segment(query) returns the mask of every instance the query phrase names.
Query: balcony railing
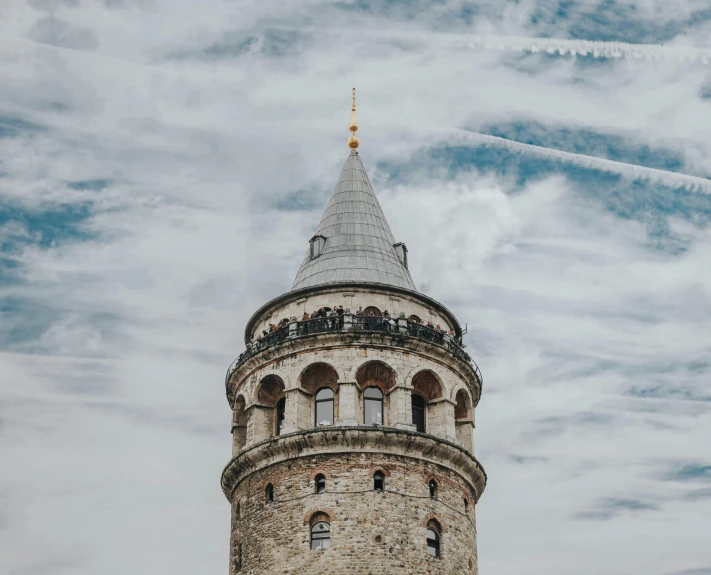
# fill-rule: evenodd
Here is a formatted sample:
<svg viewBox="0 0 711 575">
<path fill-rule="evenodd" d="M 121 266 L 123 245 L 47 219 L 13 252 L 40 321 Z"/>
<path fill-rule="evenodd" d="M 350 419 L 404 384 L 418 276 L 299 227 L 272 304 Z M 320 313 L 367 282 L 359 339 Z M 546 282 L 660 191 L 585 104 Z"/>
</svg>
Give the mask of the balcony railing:
<svg viewBox="0 0 711 575">
<path fill-rule="evenodd" d="M 452 354 L 471 365 L 474 369 L 480 382 L 484 383 L 481 373 L 477 365 L 459 343 L 450 335 L 433 328 L 409 321 L 403 318 L 398 319 L 347 314 L 339 315 L 293 322 L 286 326 L 271 332 L 261 338 L 252 342 L 247 348 L 230 366 L 227 371 L 226 378 L 226 383 L 233 372 L 240 364 L 261 351 L 275 346 L 289 339 L 313 334 L 333 332 L 374 332 L 398 334 L 405 335 L 425 341 L 447 348 Z"/>
</svg>

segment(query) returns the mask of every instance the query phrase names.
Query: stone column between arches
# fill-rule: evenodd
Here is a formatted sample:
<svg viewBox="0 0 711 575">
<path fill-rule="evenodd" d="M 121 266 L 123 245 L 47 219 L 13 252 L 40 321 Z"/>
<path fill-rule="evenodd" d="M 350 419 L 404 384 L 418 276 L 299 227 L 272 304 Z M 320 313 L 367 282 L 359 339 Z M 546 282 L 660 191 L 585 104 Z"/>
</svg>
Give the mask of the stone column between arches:
<svg viewBox="0 0 711 575">
<path fill-rule="evenodd" d="M 335 423 L 336 425 L 349 426 L 359 425 L 361 421 L 360 412 L 360 397 L 361 389 L 356 380 L 339 380 L 337 383 L 338 387 L 339 407 Z"/>
<path fill-rule="evenodd" d="M 313 395 L 309 392 L 300 387 L 297 387 L 285 390 L 286 403 L 285 408 L 285 419 L 284 426 L 281 433 L 285 434 L 314 427 L 313 400 Z"/>
<path fill-rule="evenodd" d="M 429 403 L 427 408 L 428 426 L 428 433 L 435 436 L 454 442 L 457 440 L 456 433 L 454 411 L 455 403 L 447 398 L 441 398 L 433 400 Z"/>
<path fill-rule="evenodd" d="M 392 427 L 409 431 L 416 431 L 416 427 L 412 422 L 412 393 L 413 387 L 404 385 L 396 385 L 390 392 L 389 397 L 390 421 Z"/>
</svg>

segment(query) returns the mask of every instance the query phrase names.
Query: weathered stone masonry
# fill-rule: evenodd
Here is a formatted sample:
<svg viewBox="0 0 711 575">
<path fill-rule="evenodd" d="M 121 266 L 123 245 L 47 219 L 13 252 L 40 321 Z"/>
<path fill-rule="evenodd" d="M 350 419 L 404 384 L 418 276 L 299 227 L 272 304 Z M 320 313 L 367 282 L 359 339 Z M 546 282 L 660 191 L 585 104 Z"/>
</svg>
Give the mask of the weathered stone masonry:
<svg viewBox="0 0 711 575">
<path fill-rule="evenodd" d="M 407 249 L 395 243 L 357 154 L 351 153 L 318 229 L 318 256 L 311 247 L 299 271 L 294 289 L 262 306 L 246 325 L 245 342 L 252 346 L 227 370 L 226 395 L 232 408 L 233 457 L 222 474 L 222 488 L 232 507 L 229 574 L 309 575 L 335 573 L 344 575 L 477 574 L 475 509 L 487 482 L 484 470 L 474 457 L 474 413 L 483 389 L 479 370 L 458 342 L 462 329 L 453 314 L 438 302 L 415 291 L 403 255 Z M 343 305 L 344 314 L 309 324 L 300 321 L 302 314 Z M 262 339 L 263 331 L 285 318 L 291 322 L 274 337 Z M 316 421 L 316 396 L 326 388 L 325 410 Z M 374 310 L 375 318 L 367 323 L 353 313 L 359 308 Z M 412 322 L 420 319 L 441 327 L 441 332 Z M 319 494 L 316 478 L 323 476 L 326 483 Z M 389 318 L 376 317 L 387 308 Z M 376 475 L 385 483 L 377 490 Z"/>
</svg>

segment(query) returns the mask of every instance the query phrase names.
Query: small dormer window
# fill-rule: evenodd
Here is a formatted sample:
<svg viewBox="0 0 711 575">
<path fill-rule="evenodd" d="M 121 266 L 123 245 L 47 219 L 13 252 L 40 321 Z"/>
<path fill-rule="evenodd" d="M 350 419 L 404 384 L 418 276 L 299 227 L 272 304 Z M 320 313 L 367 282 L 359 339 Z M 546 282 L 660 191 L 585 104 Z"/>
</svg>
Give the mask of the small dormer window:
<svg viewBox="0 0 711 575">
<path fill-rule="evenodd" d="M 316 258 L 320 256 L 325 246 L 326 238 L 320 235 L 315 235 L 310 241 L 310 258 L 312 259 Z"/>
<path fill-rule="evenodd" d="M 393 245 L 397 256 L 400 261 L 405 268 L 408 269 L 408 262 L 407 255 L 408 251 L 406 245 L 401 242 Z"/>
</svg>

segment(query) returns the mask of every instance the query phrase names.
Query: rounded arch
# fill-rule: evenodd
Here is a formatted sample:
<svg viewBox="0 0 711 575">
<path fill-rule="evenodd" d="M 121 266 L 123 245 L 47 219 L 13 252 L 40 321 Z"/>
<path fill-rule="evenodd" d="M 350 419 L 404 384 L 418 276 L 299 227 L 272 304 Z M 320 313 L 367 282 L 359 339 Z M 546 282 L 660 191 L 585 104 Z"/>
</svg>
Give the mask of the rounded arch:
<svg viewBox="0 0 711 575">
<path fill-rule="evenodd" d="M 386 478 L 391 476 L 390 475 L 390 471 L 387 467 L 379 466 L 374 466 L 370 468 L 369 474 L 371 478 L 375 475 L 376 472 L 379 472 L 383 474 Z"/>
<path fill-rule="evenodd" d="M 425 369 L 417 372 L 412 378 L 411 385 L 419 395 L 429 402 L 443 397 L 444 390 L 444 386 L 440 377 L 433 371 L 429 369 Z"/>
<path fill-rule="evenodd" d="M 371 314 L 376 317 L 381 317 L 382 315 L 381 310 L 378 308 L 374 306 L 368 306 L 363 310 L 363 314 L 366 316 L 370 316 Z"/>
<path fill-rule="evenodd" d="M 435 513 L 428 513 L 424 518 L 420 524 L 424 527 L 428 527 L 432 524 L 437 526 L 440 534 L 445 533 L 447 530 L 444 523 L 440 517 Z"/>
<path fill-rule="evenodd" d="M 261 404 L 271 407 L 275 407 L 278 401 L 282 397 L 285 387 L 282 378 L 274 374 L 270 374 L 262 378 L 258 386 L 257 401 Z"/>
<path fill-rule="evenodd" d="M 318 475 L 323 475 L 327 478 L 325 479 L 331 480 L 331 474 L 329 470 L 324 468 L 325 469 L 319 469 L 312 472 L 310 476 L 310 481 L 313 482 Z"/>
<path fill-rule="evenodd" d="M 355 378 L 362 389 L 375 386 L 381 389 L 381 391 L 386 392 L 393 388 L 397 382 L 397 372 L 390 366 L 386 363 L 380 360 L 368 360 L 360 365 L 355 372 Z"/>
<path fill-rule="evenodd" d="M 463 387 L 459 387 L 454 395 L 455 403 L 455 419 L 471 419 L 472 401 L 471 397 L 467 389 Z"/>
<path fill-rule="evenodd" d="M 337 392 L 337 383 L 339 375 L 336 369 L 328 363 L 321 361 L 310 364 L 304 368 L 298 378 L 298 382 L 301 387 L 314 395 L 319 388 L 327 387 Z"/>
<path fill-rule="evenodd" d="M 310 526 L 317 522 L 322 521 L 332 523 L 335 516 L 333 510 L 326 508 L 319 507 L 317 508 L 312 508 L 308 510 L 304 518 L 304 524 Z"/>
</svg>

